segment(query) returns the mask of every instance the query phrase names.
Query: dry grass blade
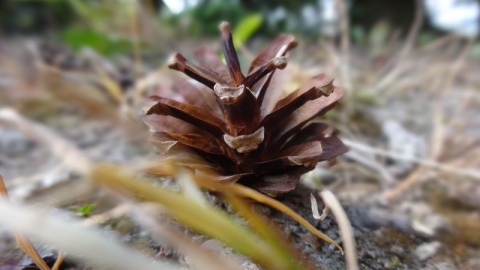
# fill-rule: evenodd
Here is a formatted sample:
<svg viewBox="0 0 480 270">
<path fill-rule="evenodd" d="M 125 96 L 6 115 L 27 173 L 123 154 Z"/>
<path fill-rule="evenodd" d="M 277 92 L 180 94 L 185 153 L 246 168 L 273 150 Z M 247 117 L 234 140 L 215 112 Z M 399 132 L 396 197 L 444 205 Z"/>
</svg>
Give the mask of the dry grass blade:
<svg viewBox="0 0 480 270">
<path fill-rule="evenodd" d="M 0 121 L 14 126 L 17 128 L 27 136 L 48 146 L 52 152 L 64 162 L 69 168 L 73 169 L 77 172 L 83 174 L 87 173 L 91 165 L 87 157 L 71 143 L 58 135 L 46 127 L 23 117 L 14 110 L 9 108 L 2 108 L 0 111 Z"/>
<path fill-rule="evenodd" d="M 59 135 L 54 131 L 43 125 L 26 118 L 13 109 L 9 108 L 0 108 L 0 124 L 4 123 L 16 128 L 26 136 L 46 146 L 66 167 L 79 174 L 84 175 L 90 170 L 91 162 L 87 156 L 71 142 Z M 92 192 L 92 186 L 85 182 L 73 181 L 46 196 L 39 195 L 33 200 L 37 204 L 61 204 L 72 199 L 72 196 L 78 197 Z M 71 194 L 70 190 L 64 193 L 64 189 L 75 187 L 74 189 L 77 193 Z"/>
<path fill-rule="evenodd" d="M 385 74 L 387 70 L 393 68 L 391 71 L 398 72 L 398 70 L 395 70 L 395 65 L 398 65 L 403 62 L 401 60 L 405 58 L 412 50 L 415 42 L 418 36 L 419 30 L 420 30 L 424 20 L 424 12 L 422 4 L 420 0 L 415 0 L 415 15 L 414 20 L 411 26 L 406 39 L 403 46 L 399 51 L 399 53 L 390 59 L 389 62 L 385 64 L 383 68 L 376 73 L 381 74 L 382 78 L 384 76 L 390 76 L 390 74 Z"/>
<path fill-rule="evenodd" d="M 154 270 L 161 269 L 178 269 L 179 267 L 173 264 L 159 261 L 147 257 L 138 251 L 126 247 L 120 242 L 97 231 L 85 228 L 78 224 L 45 213 L 46 210 L 29 208 L 14 205 L 0 198 L 0 223 L 17 230 L 31 238 L 37 241 L 50 244 L 59 248 L 94 266 L 101 267 L 110 267 L 114 269 L 123 269 L 127 270 L 136 269 Z"/>
<path fill-rule="evenodd" d="M 59 270 L 62 264 L 64 257 L 64 253 L 61 251 L 60 250 L 57 256 L 57 259 L 51 269 L 52 270 Z"/>
<path fill-rule="evenodd" d="M 121 86 L 114 80 L 106 74 L 106 72 L 100 69 L 97 70 L 98 78 L 97 80 L 99 85 L 103 86 L 103 87 L 110 97 L 114 100 L 116 104 L 124 104 L 126 99 L 123 93 L 122 92 Z"/>
<path fill-rule="evenodd" d="M 285 214 L 298 222 L 302 225 L 309 231 L 316 236 L 325 241 L 337 247 L 343 255 L 343 249 L 332 239 L 318 230 L 306 220 L 290 208 L 278 201 L 257 191 L 247 187 L 237 184 L 231 184 L 221 183 L 207 179 L 204 177 L 197 177 L 195 179 L 198 185 L 204 188 L 211 189 L 221 192 L 225 194 L 235 194 L 242 197 L 251 199 L 257 202 L 264 204 L 277 210 Z"/>
<path fill-rule="evenodd" d="M 179 171 L 176 175 L 175 179 L 179 182 L 180 186 L 181 186 L 182 192 L 185 196 L 189 197 L 197 201 L 198 204 L 202 204 L 207 205 L 207 201 L 203 195 L 202 191 L 200 189 L 195 183 L 191 176 L 188 172 L 181 170 L 179 170 Z"/>
<path fill-rule="evenodd" d="M 41 270 L 50 270 L 50 268 L 39 254 L 33 245 L 26 237 L 19 233 L 15 231 L 14 230 L 14 235 L 18 246 L 28 255 Z M 3 196 L 7 198 L 8 197 L 8 193 L 4 184 L 4 182 L 2 177 L 0 174 L 0 197 Z M 59 255 L 55 264 L 59 263 L 59 266 L 63 260 L 63 256 L 62 259 Z"/>
<path fill-rule="evenodd" d="M 346 4 L 343 0 L 335 0 L 336 9 L 340 17 L 339 27 L 341 32 L 341 65 L 342 79 L 345 84 L 345 88 L 352 89 L 350 70 L 350 23 L 348 14 Z"/>
<path fill-rule="evenodd" d="M 331 211 L 335 217 L 339 226 L 341 236 L 345 249 L 347 265 L 347 270 L 357 270 L 359 269 L 356 252 L 356 247 L 355 240 L 352 227 L 348 218 L 340 203 L 336 198 L 333 193 L 327 190 L 323 190 L 320 194 L 325 204 Z"/>
<path fill-rule="evenodd" d="M 260 234 L 276 251 L 278 255 L 277 260 L 282 261 L 282 265 L 288 266 L 288 269 L 303 269 L 309 267 L 306 265 L 302 265 L 298 258 L 300 258 L 293 249 L 288 244 L 282 235 L 264 219 L 258 214 L 249 209 L 248 204 L 237 196 L 227 193 L 224 195 L 229 203 L 233 206 L 236 211 L 246 219 L 247 219 L 251 227 L 255 228 L 256 232 Z"/>
<path fill-rule="evenodd" d="M 132 1 L 130 6 L 131 16 L 131 42 L 134 59 L 135 67 L 136 74 L 140 74 L 142 71 L 142 63 L 141 48 L 140 44 L 141 40 L 140 41 L 141 26 L 139 17 L 141 12 L 138 1 Z"/>
<path fill-rule="evenodd" d="M 435 160 L 439 159 L 444 149 L 445 141 L 445 128 L 443 123 L 444 117 L 444 108 L 448 97 L 447 93 L 453 89 L 453 84 L 455 79 L 459 74 L 465 63 L 465 60 L 473 44 L 473 40 L 469 40 L 460 53 L 449 71 L 446 75 L 443 83 L 443 87 L 440 92 L 440 101 L 435 108 L 433 119 L 433 129 L 430 141 L 430 147 L 429 160 Z M 421 167 L 416 170 L 412 173 L 402 182 L 392 189 L 385 192 L 384 197 L 388 199 L 391 199 L 397 196 L 418 182 L 418 175 L 425 170 L 425 164 L 421 164 Z M 479 178 L 480 172 L 472 170 L 471 171 L 463 169 L 464 170 L 459 170 L 457 174 L 468 177 Z M 438 166 L 439 169 L 445 170 L 446 165 Z M 454 170 L 451 169 L 446 172 L 451 172 Z"/>
<path fill-rule="evenodd" d="M 258 237 L 252 232 L 240 226 L 225 213 L 206 205 L 198 204 L 197 200 L 188 197 L 157 186 L 152 185 L 122 173 L 118 167 L 105 165 L 93 167 L 91 174 L 91 179 L 95 182 L 107 186 L 112 189 L 140 196 L 145 200 L 155 202 L 161 204 L 166 212 L 176 220 L 189 227 L 208 236 L 218 239 L 242 253 L 248 256 L 261 265 L 270 266 L 274 263 L 278 263 L 277 255 L 268 244 Z M 208 223 L 198 221 L 208 220 Z"/>
<path fill-rule="evenodd" d="M 42 270 L 50 270 L 50 268 L 39 254 L 33 245 L 26 237 L 21 234 L 17 233 L 19 232 L 14 232 L 15 237 L 17 244 L 33 261 L 37 267 L 38 267 Z"/>
<path fill-rule="evenodd" d="M 269 206 L 289 216 L 298 222 L 314 235 L 338 248 L 342 254 L 344 253 L 343 248 L 339 245 L 332 239 L 318 230 L 306 220 L 290 208 L 276 200 L 252 189 L 236 184 L 231 184 L 234 186 L 233 190 L 237 192 L 237 194 L 247 198 L 249 198 L 261 203 Z"/>
<path fill-rule="evenodd" d="M 157 205 L 149 204 L 137 204 L 130 207 L 136 220 L 142 225 L 155 237 L 167 242 L 172 246 L 182 251 L 188 257 L 187 260 L 190 265 L 196 269 L 221 270 L 226 269 L 237 270 L 241 269 L 241 267 L 222 255 L 207 251 L 191 241 L 187 239 L 174 229 L 169 227 L 155 217 L 158 216 L 161 211 Z"/>
<path fill-rule="evenodd" d="M 316 199 L 314 195 L 312 194 L 310 194 L 310 199 L 312 211 L 313 217 L 318 220 L 323 220 L 327 217 L 329 213 L 329 209 L 328 206 L 325 206 L 323 210 L 321 216 L 318 210 L 318 204 Z"/>
<path fill-rule="evenodd" d="M 353 160 L 367 169 L 369 169 L 381 176 L 383 181 L 389 184 L 391 184 L 395 183 L 395 179 L 393 175 L 390 173 L 388 171 L 383 164 L 378 161 L 373 157 L 370 157 L 361 153 L 353 151 L 348 151 L 350 152 L 345 153 L 345 156 Z"/>
<path fill-rule="evenodd" d="M 476 180 L 480 180 L 480 171 L 472 169 L 459 168 L 455 166 L 452 166 L 428 159 L 417 158 L 410 156 L 400 154 L 382 149 L 377 148 L 366 145 L 361 143 L 346 139 L 342 138 L 342 141 L 349 147 L 356 150 L 363 152 L 370 153 L 394 159 L 416 163 L 424 166 L 443 171 L 449 173 L 457 175 L 471 178 Z"/>
</svg>

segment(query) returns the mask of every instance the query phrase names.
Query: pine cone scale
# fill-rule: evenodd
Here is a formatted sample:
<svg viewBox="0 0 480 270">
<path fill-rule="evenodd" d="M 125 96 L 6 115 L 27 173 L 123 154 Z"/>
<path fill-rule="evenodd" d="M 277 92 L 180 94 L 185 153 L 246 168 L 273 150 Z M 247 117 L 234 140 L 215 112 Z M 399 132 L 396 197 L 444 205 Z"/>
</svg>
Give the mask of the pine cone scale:
<svg viewBox="0 0 480 270">
<path fill-rule="evenodd" d="M 294 112 L 284 120 L 284 124 L 277 127 L 276 132 L 276 137 L 275 141 L 279 143 L 285 142 L 289 138 L 315 117 L 322 116 L 337 104 L 339 99 L 343 96 L 344 92 L 344 88 L 335 88 L 334 92 L 330 95 L 328 97 L 324 97 L 308 102 Z"/>
<path fill-rule="evenodd" d="M 297 44 L 294 37 L 290 35 L 281 35 L 263 49 L 258 55 L 252 62 L 248 70 L 249 74 L 255 69 L 265 64 L 272 59 L 276 57 L 285 56 L 288 51 L 296 47 Z"/>
<path fill-rule="evenodd" d="M 211 71 L 217 74 L 220 78 L 226 82 L 226 85 L 235 85 L 232 79 L 229 71 L 226 66 L 218 56 L 214 50 L 207 48 L 200 48 L 195 50 L 194 55 L 200 66 L 202 66 Z"/>
<path fill-rule="evenodd" d="M 241 85 L 242 81 L 245 79 L 241 71 L 239 60 L 235 49 L 233 45 L 233 41 L 231 33 L 230 25 L 228 23 L 222 22 L 219 27 L 220 29 L 222 40 L 222 48 L 227 64 L 230 74 L 237 86 Z"/>
<path fill-rule="evenodd" d="M 221 135 L 228 131 L 227 130 L 223 121 L 213 115 L 208 111 L 200 107 L 183 103 L 178 102 L 174 100 L 157 97 L 152 98 L 158 103 L 150 108 L 146 115 L 154 114 L 159 115 L 166 115 L 175 117 L 193 125 L 208 132 L 217 135 Z"/>
</svg>

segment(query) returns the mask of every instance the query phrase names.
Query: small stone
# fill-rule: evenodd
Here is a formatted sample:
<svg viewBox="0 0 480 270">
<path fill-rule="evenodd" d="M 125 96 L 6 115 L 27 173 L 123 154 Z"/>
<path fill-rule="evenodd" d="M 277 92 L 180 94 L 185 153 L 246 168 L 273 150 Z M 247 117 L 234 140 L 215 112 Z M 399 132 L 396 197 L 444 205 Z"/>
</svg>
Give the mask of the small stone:
<svg viewBox="0 0 480 270">
<path fill-rule="evenodd" d="M 247 262 L 244 262 L 241 266 L 243 270 L 260 270 L 260 269 L 257 265 L 250 261 L 245 261 Z"/>
<path fill-rule="evenodd" d="M 427 260 L 428 259 L 434 255 L 439 249 L 441 247 L 441 243 L 437 241 L 433 241 L 433 242 L 421 244 L 416 248 L 415 253 L 420 260 L 423 261 Z"/>
<path fill-rule="evenodd" d="M 208 240 L 207 240 L 200 246 L 204 249 L 212 251 L 221 253 L 222 252 L 225 250 L 225 246 L 219 241 L 214 239 L 210 239 Z"/>
<path fill-rule="evenodd" d="M 464 269 L 480 269 L 480 258 L 472 258 L 468 260 L 464 267 L 466 268 Z"/>
<path fill-rule="evenodd" d="M 363 254 L 362 252 L 363 258 L 361 259 L 375 259 L 377 257 L 377 253 L 375 251 L 371 250 L 364 250 Z"/>
<path fill-rule="evenodd" d="M 459 268 L 457 267 L 456 267 L 454 263 L 450 262 L 440 262 L 442 263 L 437 263 L 434 265 L 435 269 L 436 270 L 455 270 Z"/>
<path fill-rule="evenodd" d="M 396 255 L 403 255 L 405 251 L 405 249 L 400 246 L 396 245 L 393 245 L 390 249 L 391 252 Z"/>
<path fill-rule="evenodd" d="M 134 225 L 131 219 L 127 217 L 123 217 L 119 219 L 115 225 L 114 228 L 117 232 L 123 235 L 126 235 L 131 233 L 134 228 Z"/>
</svg>

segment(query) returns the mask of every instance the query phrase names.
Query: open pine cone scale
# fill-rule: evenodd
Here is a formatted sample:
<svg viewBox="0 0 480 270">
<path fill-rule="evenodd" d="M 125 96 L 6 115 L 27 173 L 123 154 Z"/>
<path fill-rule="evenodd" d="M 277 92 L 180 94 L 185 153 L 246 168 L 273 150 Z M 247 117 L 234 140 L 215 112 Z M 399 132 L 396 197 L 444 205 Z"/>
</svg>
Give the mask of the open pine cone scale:
<svg viewBox="0 0 480 270">
<path fill-rule="evenodd" d="M 297 45 L 292 35 L 281 35 L 266 47 L 252 62 L 246 76 L 242 73 L 231 35 L 230 26 L 225 22 L 220 25 L 223 52 L 225 56 L 226 66 L 213 50 L 202 48 L 194 53 L 198 65 L 194 64 L 178 53 L 174 55 L 169 67 L 184 73 L 192 79 L 176 80 L 171 89 L 162 88 L 160 96 L 151 97 L 157 103 L 149 109 L 145 120 L 154 133 L 154 143 L 167 155 L 178 155 L 178 150 L 170 150 L 175 145 L 182 148 L 184 152 L 200 157 L 211 170 L 202 170 L 195 166 L 190 167 L 198 169 L 197 173 L 217 172 L 211 176 L 222 181 L 237 181 L 272 196 L 287 192 L 295 188 L 302 174 L 313 169 L 319 161 L 331 159 L 347 151 L 343 143 L 333 134 L 332 129 L 325 124 L 312 121 L 317 117 L 322 115 L 332 108 L 344 94 L 344 89 L 333 86 L 333 79 L 323 74 L 313 77 L 302 86 L 284 98 L 280 98 L 282 94 L 282 70 L 287 64 L 287 53 Z"/>
</svg>

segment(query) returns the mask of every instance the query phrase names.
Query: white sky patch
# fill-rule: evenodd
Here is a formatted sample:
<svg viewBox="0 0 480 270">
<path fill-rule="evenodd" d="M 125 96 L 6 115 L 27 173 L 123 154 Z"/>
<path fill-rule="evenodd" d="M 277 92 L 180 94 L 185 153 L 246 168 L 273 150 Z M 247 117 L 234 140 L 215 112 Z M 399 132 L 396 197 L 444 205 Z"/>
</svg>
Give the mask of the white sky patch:
<svg viewBox="0 0 480 270">
<path fill-rule="evenodd" d="M 186 8 L 195 6 L 197 5 L 199 1 L 197 0 L 164 0 L 164 2 L 167 7 L 172 13 L 177 14 L 178 14 L 185 10 Z"/>
<path fill-rule="evenodd" d="M 177 14 L 181 12 L 185 9 L 185 1 L 177 0 L 164 0 L 164 2 L 165 4 L 172 13 Z"/>
<path fill-rule="evenodd" d="M 424 0 L 426 11 L 432 24 L 437 27 L 444 30 L 453 31 L 466 36 L 474 36 L 479 34 L 480 4 L 476 1 L 443 0 Z"/>
</svg>

